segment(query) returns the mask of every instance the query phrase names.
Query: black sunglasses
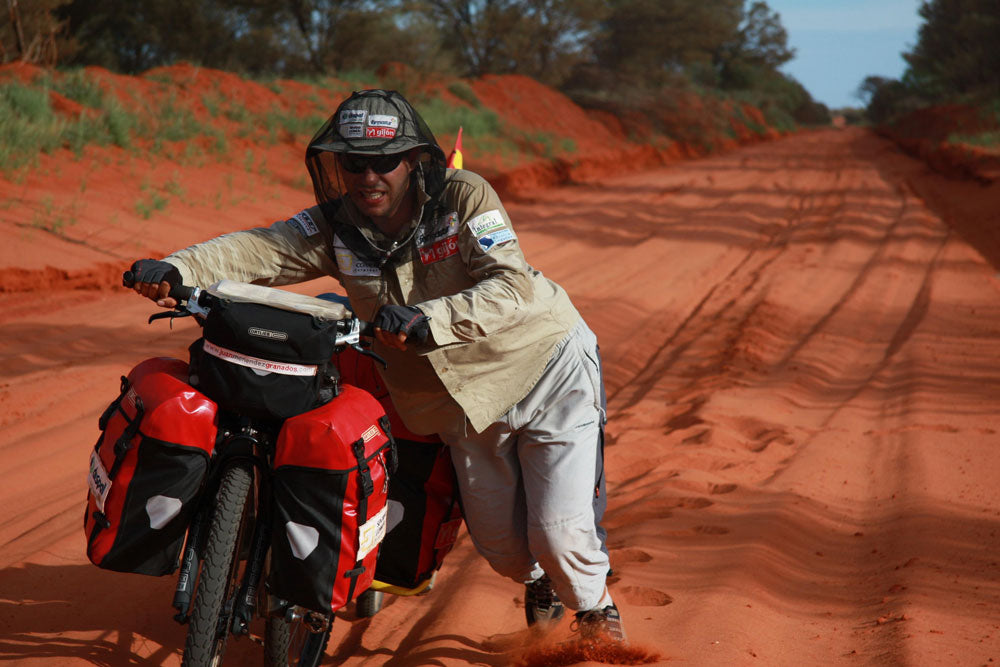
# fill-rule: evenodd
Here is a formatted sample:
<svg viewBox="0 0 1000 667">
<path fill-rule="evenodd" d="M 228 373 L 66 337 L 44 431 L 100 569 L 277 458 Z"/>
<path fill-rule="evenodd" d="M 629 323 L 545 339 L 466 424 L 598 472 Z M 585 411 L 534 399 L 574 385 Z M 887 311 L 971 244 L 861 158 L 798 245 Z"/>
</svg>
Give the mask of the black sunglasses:
<svg viewBox="0 0 1000 667">
<path fill-rule="evenodd" d="M 406 153 L 397 153 L 383 156 L 361 155 L 347 153 L 343 153 L 339 155 L 340 163 L 344 170 L 351 173 L 358 174 L 364 173 L 369 166 L 376 174 L 385 174 L 397 168 Z"/>
</svg>

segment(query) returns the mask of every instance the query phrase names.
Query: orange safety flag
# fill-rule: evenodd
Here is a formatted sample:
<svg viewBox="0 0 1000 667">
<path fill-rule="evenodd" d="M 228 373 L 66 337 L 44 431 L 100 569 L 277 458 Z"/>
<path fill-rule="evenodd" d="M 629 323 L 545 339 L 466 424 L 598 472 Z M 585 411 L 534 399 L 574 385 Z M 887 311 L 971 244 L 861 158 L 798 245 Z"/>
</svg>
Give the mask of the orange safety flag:
<svg viewBox="0 0 1000 667">
<path fill-rule="evenodd" d="M 462 134 L 462 127 L 460 126 L 456 140 L 454 149 L 448 159 L 447 166 L 448 168 L 463 169 L 463 157 L 461 144 Z"/>
</svg>

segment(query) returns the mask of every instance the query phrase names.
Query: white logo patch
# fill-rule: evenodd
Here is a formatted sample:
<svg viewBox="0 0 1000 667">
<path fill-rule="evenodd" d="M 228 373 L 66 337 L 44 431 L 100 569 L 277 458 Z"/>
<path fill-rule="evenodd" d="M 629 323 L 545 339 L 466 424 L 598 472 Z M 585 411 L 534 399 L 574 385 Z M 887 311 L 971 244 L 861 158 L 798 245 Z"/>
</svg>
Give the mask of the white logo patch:
<svg viewBox="0 0 1000 667">
<path fill-rule="evenodd" d="M 362 438 L 365 443 L 370 441 L 379 435 L 379 429 L 374 425 L 372 425 L 362 433 Z"/>
<path fill-rule="evenodd" d="M 308 212 L 304 210 L 293 217 L 288 222 L 296 228 L 302 236 L 307 238 L 319 233 L 318 227 Z"/>
<path fill-rule="evenodd" d="M 498 209 L 493 209 L 477 216 L 469 220 L 467 224 L 474 235 L 478 238 L 495 231 L 503 229 L 506 227 L 503 217 Z"/>
<path fill-rule="evenodd" d="M 371 127 L 378 127 L 397 128 L 399 123 L 398 117 L 390 115 L 380 115 L 372 114 L 368 120 L 368 125 Z"/>
<path fill-rule="evenodd" d="M 342 137 L 349 138 L 360 138 L 364 136 L 364 124 L 340 124 L 340 133 Z"/>
<path fill-rule="evenodd" d="M 161 529 L 180 513 L 182 506 L 182 501 L 178 498 L 159 495 L 155 495 L 147 500 L 145 508 L 150 521 L 150 527 L 155 530 Z"/>
<path fill-rule="evenodd" d="M 479 238 L 478 241 L 480 246 L 484 252 L 488 252 L 497 245 L 515 239 L 514 235 L 512 231 L 508 229 L 503 229 L 496 232 Z"/>
<path fill-rule="evenodd" d="M 348 248 L 345 245 L 339 236 L 335 236 L 333 246 L 338 267 L 342 274 L 350 276 L 359 276 L 376 277 L 381 274 L 379 267 L 363 260 L 359 258 Z"/>
<path fill-rule="evenodd" d="M 380 542 L 384 539 L 386 533 L 387 521 L 387 506 L 383 506 L 381 510 L 359 528 L 359 547 L 357 556 L 357 560 L 361 560 L 368 554 L 377 547 Z"/>
<path fill-rule="evenodd" d="M 347 109 L 340 112 L 339 122 L 341 125 L 351 123 L 359 123 L 363 124 L 365 122 L 367 111 L 363 109 Z"/>
<path fill-rule="evenodd" d="M 286 524 L 286 534 L 293 556 L 300 560 L 304 560 L 318 547 L 319 535 L 317 528 L 289 521 Z"/>
<path fill-rule="evenodd" d="M 88 476 L 88 486 L 95 500 L 95 503 L 99 511 L 103 512 L 106 500 L 111 487 L 112 483 L 102 462 L 97 451 L 92 449 L 90 459 L 90 468 Z"/>
</svg>

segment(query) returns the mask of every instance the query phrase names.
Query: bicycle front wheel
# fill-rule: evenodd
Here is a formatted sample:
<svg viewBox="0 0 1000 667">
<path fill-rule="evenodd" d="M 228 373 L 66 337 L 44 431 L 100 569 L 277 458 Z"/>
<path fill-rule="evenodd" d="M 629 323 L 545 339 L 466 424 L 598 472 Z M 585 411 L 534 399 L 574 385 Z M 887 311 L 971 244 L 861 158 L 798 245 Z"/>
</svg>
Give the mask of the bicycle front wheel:
<svg viewBox="0 0 1000 667">
<path fill-rule="evenodd" d="M 220 665 L 229 633 L 234 599 L 238 591 L 239 551 L 244 531 L 244 523 L 253 476 L 250 464 L 238 463 L 228 468 L 224 473 L 220 483 L 212 520 L 207 537 L 204 555 L 199 573 L 183 661 L 183 665 L 193 667 L 216 667 Z"/>
</svg>

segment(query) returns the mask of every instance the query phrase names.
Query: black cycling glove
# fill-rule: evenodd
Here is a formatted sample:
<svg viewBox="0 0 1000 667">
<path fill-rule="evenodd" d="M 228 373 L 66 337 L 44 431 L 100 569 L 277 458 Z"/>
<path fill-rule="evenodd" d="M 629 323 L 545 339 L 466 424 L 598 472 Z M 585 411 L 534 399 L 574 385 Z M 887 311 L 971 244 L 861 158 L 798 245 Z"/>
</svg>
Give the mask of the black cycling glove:
<svg viewBox="0 0 1000 667">
<path fill-rule="evenodd" d="M 385 305 L 380 308 L 376 314 L 372 325 L 388 333 L 395 334 L 402 333 L 406 334 L 407 338 L 419 343 L 425 342 L 430 332 L 429 318 L 418 309 L 410 306 L 392 305 Z"/>
<path fill-rule="evenodd" d="M 182 279 L 179 270 L 173 265 L 164 261 L 149 259 L 142 259 L 133 263 L 131 267 L 135 283 L 149 283 L 158 284 L 164 281 L 168 282 L 172 288 L 181 283 Z"/>
</svg>

